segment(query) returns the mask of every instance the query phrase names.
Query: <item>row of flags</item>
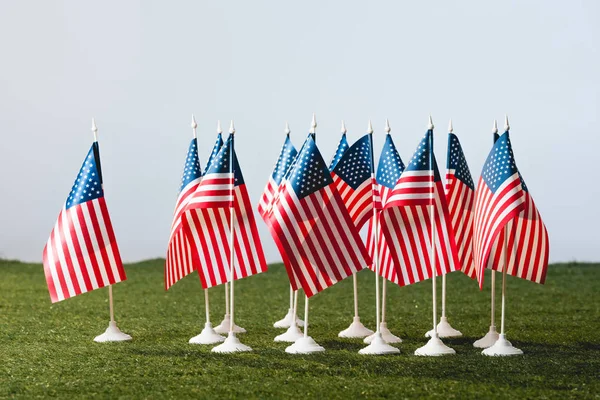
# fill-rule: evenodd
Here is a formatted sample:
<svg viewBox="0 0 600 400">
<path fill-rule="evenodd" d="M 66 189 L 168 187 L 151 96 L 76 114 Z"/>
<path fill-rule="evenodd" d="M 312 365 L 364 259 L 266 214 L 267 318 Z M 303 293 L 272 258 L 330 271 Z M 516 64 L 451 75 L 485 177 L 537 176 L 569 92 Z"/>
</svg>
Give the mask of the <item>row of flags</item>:
<svg viewBox="0 0 600 400">
<path fill-rule="evenodd" d="M 298 151 L 289 138 L 289 128 L 276 164 L 258 204 L 258 211 L 277 245 L 294 291 L 300 288 L 310 297 L 356 272 L 379 263 L 381 276 L 403 287 L 430 278 L 435 266 L 438 275 L 460 270 L 483 285 L 483 268 L 502 270 L 505 254 L 509 274 L 540 283 L 544 282 L 548 261 L 549 244 L 547 231 L 514 159 L 508 129 L 494 142 L 476 188 L 458 137 L 449 132 L 446 181 L 443 185 L 433 149 L 433 128 L 431 124 L 409 162 L 404 164 L 388 130 L 376 171 L 374 159 L 372 129 L 350 146 L 344 133 L 329 166 L 319 151 L 313 129 Z M 226 140 L 219 134 L 206 166 L 201 168 L 196 137 L 190 142 L 173 218 L 165 265 L 165 289 L 196 270 L 204 289 L 266 271 L 267 267 L 250 200 L 234 145 L 234 129 Z M 93 142 L 44 250 L 43 263 L 51 299 L 55 302 L 126 279 L 104 197 L 98 142 Z M 358 232 L 367 225 L 367 235 L 365 243 Z M 229 271 L 233 260 L 233 277 Z"/>
</svg>

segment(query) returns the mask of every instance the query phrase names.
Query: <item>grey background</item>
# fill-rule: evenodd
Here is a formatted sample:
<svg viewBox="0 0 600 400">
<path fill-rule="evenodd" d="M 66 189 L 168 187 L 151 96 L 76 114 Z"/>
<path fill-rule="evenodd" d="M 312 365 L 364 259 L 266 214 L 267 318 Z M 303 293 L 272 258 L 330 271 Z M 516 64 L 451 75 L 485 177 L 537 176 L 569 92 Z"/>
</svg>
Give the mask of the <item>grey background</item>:
<svg viewBox="0 0 600 400">
<path fill-rule="evenodd" d="M 39 260 L 45 243 L 91 142 L 90 117 L 97 118 L 108 206 L 125 261 L 164 256 L 178 184 L 191 132 L 189 125 L 192 112 L 197 115 L 201 162 L 205 163 L 214 139 L 217 118 L 227 127 L 230 118 L 236 119 L 237 151 L 253 203 L 257 203 L 284 138 L 284 122 L 289 121 L 294 142 L 299 147 L 309 128 L 312 111 L 317 113 L 319 146 L 328 161 L 339 138 L 340 119 L 345 119 L 352 142 L 365 132 L 369 117 L 374 122 L 376 154 L 383 144 L 385 117 L 390 119 L 394 138 L 404 160 L 408 160 L 425 129 L 429 112 L 436 123 L 436 153 L 441 166 L 445 165 L 446 127 L 451 117 L 476 180 L 491 145 L 491 122 L 509 113 L 516 159 L 547 225 L 551 241 L 550 260 L 600 260 L 597 162 L 599 94 L 599 3 L 594 1 L 434 2 L 356 2 L 344 1 L 260 2 L 124 1 L 84 2 L 7 1 L 0 3 L 0 238 L 0 257 Z M 257 220 L 269 262 L 279 260 L 279 255 L 261 219 Z"/>
</svg>

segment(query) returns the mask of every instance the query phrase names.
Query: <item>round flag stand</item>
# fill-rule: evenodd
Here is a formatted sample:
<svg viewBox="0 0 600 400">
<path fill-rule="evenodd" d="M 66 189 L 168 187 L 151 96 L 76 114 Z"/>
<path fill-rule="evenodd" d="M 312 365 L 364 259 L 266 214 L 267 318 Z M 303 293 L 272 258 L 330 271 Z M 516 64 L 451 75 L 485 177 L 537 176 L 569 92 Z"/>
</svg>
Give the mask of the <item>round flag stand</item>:
<svg viewBox="0 0 600 400">
<path fill-rule="evenodd" d="M 274 342 L 288 342 L 293 343 L 298 339 L 302 338 L 303 334 L 298 327 L 298 324 L 292 322 L 286 332 L 275 337 Z M 294 297 L 293 307 L 292 308 L 290 314 L 292 317 L 293 322 L 293 317 L 297 315 L 297 308 L 298 294 L 296 290 Z"/>
<path fill-rule="evenodd" d="M 312 337 L 308 336 L 308 321 L 309 299 L 307 296 L 305 299 L 305 319 L 304 332 L 302 337 L 296 340 L 293 344 L 289 346 L 285 349 L 286 353 L 293 354 L 308 354 L 325 351 L 325 348 L 316 343 Z"/>
<path fill-rule="evenodd" d="M 353 274 L 354 296 L 354 309 L 355 315 L 351 324 L 348 328 L 338 333 L 338 337 L 347 338 L 363 338 L 372 335 L 373 331 L 367 328 L 360 322 L 360 318 L 358 315 L 358 303 L 357 284 L 357 280 L 356 273 Z"/>
<path fill-rule="evenodd" d="M 294 310 L 294 303 L 297 302 L 298 294 L 296 290 L 295 292 L 290 284 L 290 307 L 286 316 L 282 319 L 274 323 L 273 326 L 275 328 L 289 328 L 294 320 L 295 320 L 297 326 L 304 327 L 304 322 L 298 318 L 296 313 Z"/>
<path fill-rule="evenodd" d="M 437 327 L 438 336 L 441 338 L 448 338 L 461 337 L 462 333 L 451 326 L 448 321 L 446 315 L 446 279 L 446 275 L 442 275 L 442 315 L 438 324 Z M 433 330 L 429 330 L 425 335 L 425 337 L 431 337 L 433 334 Z"/>
<path fill-rule="evenodd" d="M 387 322 L 385 321 L 386 301 L 386 286 L 387 280 L 383 278 L 382 291 L 382 315 L 379 330 L 384 341 L 388 343 L 401 343 L 403 339 L 391 333 L 387 326 Z M 372 334 L 364 339 L 364 343 L 369 344 L 374 340 L 375 334 Z"/>
<path fill-rule="evenodd" d="M 226 313 L 223 319 L 219 325 L 214 328 L 215 332 L 219 334 L 228 334 L 230 330 L 231 320 L 230 315 L 229 292 L 229 286 L 227 282 L 225 284 L 225 293 L 226 309 Z M 234 322 L 233 327 L 233 333 L 246 333 L 245 329 L 239 326 L 238 327 Z"/>
<path fill-rule="evenodd" d="M 109 298 L 110 320 L 108 327 L 104 333 L 94 338 L 94 342 L 114 342 L 127 341 L 133 338 L 129 335 L 124 333 L 118 328 L 114 319 L 113 296 L 112 289 L 112 285 L 109 285 Z M 95 123 L 94 126 L 95 129 Z"/>
<path fill-rule="evenodd" d="M 208 290 L 204 288 L 205 298 L 206 318 L 206 322 L 204 328 L 200 334 L 190 339 L 189 342 L 191 344 L 213 344 L 222 342 L 226 339 L 215 332 L 210 321 L 209 310 L 209 305 Z"/>
</svg>

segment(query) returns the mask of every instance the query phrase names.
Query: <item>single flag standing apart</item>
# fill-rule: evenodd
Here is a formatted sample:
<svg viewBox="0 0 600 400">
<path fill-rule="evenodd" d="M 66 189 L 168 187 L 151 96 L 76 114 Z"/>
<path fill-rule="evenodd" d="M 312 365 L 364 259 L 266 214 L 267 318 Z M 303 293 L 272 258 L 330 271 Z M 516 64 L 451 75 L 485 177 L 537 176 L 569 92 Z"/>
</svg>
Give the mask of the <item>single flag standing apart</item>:
<svg viewBox="0 0 600 400">
<path fill-rule="evenodd" d="M 407 166 L 388 198 L 381 214 L 381 226 L 390 250 L 396 270 L 400 287 L 433 277 L 432 261 L 435 261 L 437 276 L 460 269 L 457 251 L 448 211 L 445 194 L 433 152 L 433 132 L 431 128 L 424 136 Z M 430 260 L 431 238 L 431 222 L 429 205 L 434 204 L 435 242 L 435 260 Z"/>
<path fill-rule="evenodd" d="M 53 303 L 96 289 L 117 283 L 126 279 L 120 255 L 104 196 L 98 143 L 94 142 L 85 159 L 70 193 L 51 233 L 43 252 L 43 265 L 50 296 Z"/>
<path fill-rule="evenodd" d="M 282 183 L 281 189 L 272 210 L 269 224 L 272 230 L 272 234 L 278 237 L 280 242 L 279 248 L 294 291 L 301 285 L 308 298 L 371 264 L 370 258 L 334 184 L 327 166 L 315 144 L 313 137 L 309 135 L 287 176 Z"/>
<path fill-rule="evenodd" d="M 458 137 L 452 131 L 448 136 L 447 170 L 446 179 L 446 195 L 451 223 L 455 236 L 459 259 L 461 266 L 461 270 L 472 279 L 476 279 L 476 273 L 473 255 L 473 231 L 474 209 L 474 183 Z"/>
<path fill-rule="evenodd" d="M 390 134 L 388 133 L 380 156 L 377 171 L 377 181 L 382 205 L 385 205 L 401 175 L 405 168 L 404 164 L 397 150 Z M 378 251 L 380 270 L 381 276 L 394 283 L 399 284 L 398 277 L 389 248 L 379 225 L 378 228 Z M 367 248 L 372 258 L 375 256 L 375 231 L 374 216 L 369 221 L 367 237 Z M 375 271 L 374 263 L 370 268 Z"/>
<path fill-rule="evenodd" d="M 374 167 L 372 157 L 372 134 L 369 133 L 360 138 L 349 148 L 344 153 L 337 161 L 331 172 L 333 180 L 345 206 L 357 230 L 360 230 L 365 223 L 372 217 L 374 209 L 381 209 L 381 203 L 378 188 L 374 176 Z"/>
<path fill-rule="evenodd" d="M 230 281 L 230 210 L 235 209 L 234 232 L 235 258 L 234 263 L 234 279 L 239 279 L 268 270 L 247 190 L 234 148 L 232 133 L 215 157 L 185 209 L 182 217 L 185 234 L 192 248 L 192 255 L 204 289 Z"/>
<path fill-rule="evenodd" d="M 524 193 L 517 167 L 515 162 L 508 130 L 494 143 L 485 163 L 477 187 L 475 197 L 475 208 L 473 241 L 474 245 L 474 261 L 480 288 L 483 286 L 484 272 L 493 245 L 507 223 L 518 215 L 524 209 Z"/>
</svg>

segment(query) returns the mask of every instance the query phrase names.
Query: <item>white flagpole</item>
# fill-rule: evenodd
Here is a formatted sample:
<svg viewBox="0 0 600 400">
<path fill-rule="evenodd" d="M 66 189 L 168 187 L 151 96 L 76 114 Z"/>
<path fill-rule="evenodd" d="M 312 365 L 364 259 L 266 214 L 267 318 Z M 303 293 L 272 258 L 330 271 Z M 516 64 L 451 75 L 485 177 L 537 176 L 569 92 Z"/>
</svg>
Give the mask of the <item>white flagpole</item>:
<svg viewBox="0 0 600 400">
<path fill-rule="evenodd" d="M 315 342 L 313 338 L 308 335 L 308 329 L 309 297 L 305 295 L 305 308 L 304 327 L 304 331 L 303 336 L 295 341 L 292 345 L 288 346 L 285 350 L 287 353 L 296 354 L 307 354 L 317 352 L 325 351 L 325 349 L 317 343 Z M 315 114 L 313 113 L 311 126 L 310 133 L 314 136 L 316 141 L 316 130 L 317 124 Z M 319 272 L 317 269 L 317 275 Z"/>
<path fill-rule="evenodd" d="M 462 333 L 452 327 L 449 323 L 447 319 L 446 312 L 446 273 L 442 277 L 442 313 L 440 321 L 437 325 L 437 333 L 440 338 L 446 338 L 461 337 Z M 451 133 L 453 132 L 453 126 L 451 118 L 449 122 L 448 132 Z M 425 337 L 431 337 L 433 330 L 429 330 L 425 335 Z"/>
<path fill-rule="evenodd" d="M 200 334 L 193 337 L 189 340 L 189 344 L 211 344 L 223 342 L 225 338 L 215 332 L 210 321 L 209 300 L 208 289 L 203 289 L 205 300 L 205 312 L 206 320 L 205 325 L 203 329 Z M 191 126 L 193 133 L 193 138 L 197 140 L 197 124 L 194 116 L 192 113 L 192 119 Z"/>
<path fill-rule="evenodd" d="M 478 340 L 473 343 L 473 346 L 479 348 L 487 348 L 492 346 L 498 339 L 499 335 L 496 329 L 495 322 L 495 317 L 496 275 L 496 271 L 491 269 L 491 323 L 488 331 L 485 336 Z M 497 121 L 494 120 L 493 128 L 493 132 L 494 136 L 498 133 Z"/>
<path fill-rule="evenodd" d="M 392 346 L 385 341 L 382 336 L 380 319 L 381 315 L 380 306 L 380 265 L 378 253 L 378 235 L 374 234 L 374 253 L 375 273 L 376 285 L 375 283 L 376 295 L 376 330 L 370 344 L 366 347 L 360 350 L 358 354 L 370 355 L 389 354 L 400 353 L 399 349 Z M 374 163 L 372 136 L 373 131 L 371 121 L 369 120 L 367 133 L 371 135 L 370 151 L 371 153 L 371 166 L 372 188 L 372 196 L 374 197 L 377 189 L 375 180 Z M 377 209 L 373 206 L 373 214 L 374 230 L 377 234 L 379 225 L 379 215 Z"/>
<path fill-rule="evenodd" d="M 490 347 L 483 350 L 482 354 L 490 356 L 499 356 L 522 355 L 523 351 L 515 347 L 506 339 L 505 332 L 505 313 L 506 291 L 506 278 L 508 266 L 508 244 L 507 246 L 509 232 L 505 224 L 504 231 L 503 254 L 502 287 L 501 310 L 501 331 L 497 341 Z M 506 115 L 504 130 L 508 131 L 510 128 L 507 116 Z M 515 234 L 515 239 L 518 240 L 518 239 Z"/>
<path fill-rule="evenodd" d="M 228 336 L 223 343 L 213 348 L 211 352 L 226 353 L 252 351 L 250 347 L 241 343 L 236 336 L 234 318 L 234 276 L 235 254 L 235 200 L 234 193 L 235 189 L 234 150 L 234 145 L 233 136 L 235 132 L 234 124 L 232 119 L 229 132 L 232 136 L 232 140 L 230 144 L 229 154 L 230 172 L 232 176 L 232 180 L 230 196 L 231 196 L 230 215 L 230 248 L 229 265 L 230 269 L 229 273 L 230 287 L 230 320 Z"/>
<path fill-rule="evenodd" d="M 104 333 L 94 338 L 94 342 L 104 342 L 125 341 L 133 339 L 131 336 L 120 331 L 116 324 L 114 317 L 113 292 L 112 285 L 108 285 L 109 299 L 109 315 L 110 319 L 108 327 Z M 98 142 L 97 135 L 98 128 L 97 128 L 94 117 L 92 120 L 92 128 L 91 128 L 96 146 Z M 104 190 L 103 183 L 102 184 L 102 190 Z"/>
<path fill-rule="evenodd" d="M 373 334 L 373 331 L 365 327 L 363 323 L 360 320 L 358 309 L 358 289 L 357 276 L 356 271 L 353 275 L 353 286 L 354 308 L 354 315 L 353 320 L 349 327 L 344 330 L 338 333 L 338 337 L 347 338 L 364 338 L 369 336 Z M 345 124 L 342 119 L 341 132 L 342 134 L 346 134 L 347 132 Z"/>
<path fill-rule="evenodd" d="M 433 333 L 430 339 L 426 345 L 419 348 L 415 351 L 415 355 L 424 356 L 436 356 L 450 354 L 455 354 L 454 350 L 444 344 L 438 335 L 437 328 L 437 313 L 436 278 L 437 273 L 436 250 L 436 240 L 435 209 L 436 205 L 435 190 L 435 181 L 433 183 L 430 211 L 430 228 L 431 230 L 430 257 L 432 272 L 433 318 Z M 433 134 L 431 134 L 429 148 L 430 152 L 429 157 L 429 166 L 433 170 L 434 166 L 433 159 Z M 434 126 L 430 115 L 429 120 L 428 129 L 433 130 Z M 432 181 L 434 177 L 434 170 L 432 172 Z"/>
</svg>

